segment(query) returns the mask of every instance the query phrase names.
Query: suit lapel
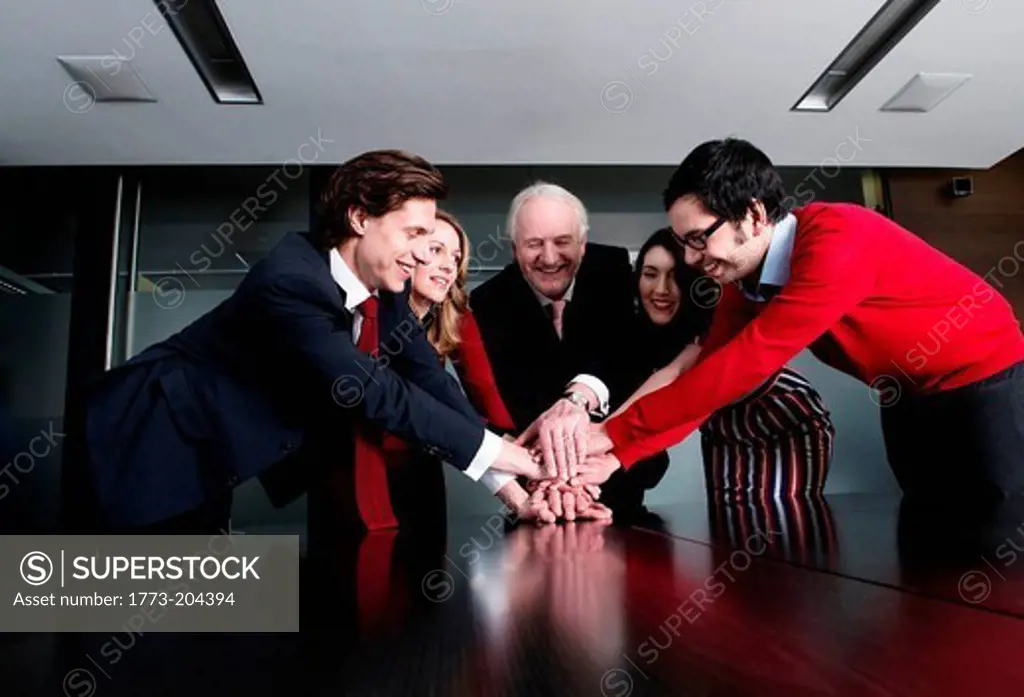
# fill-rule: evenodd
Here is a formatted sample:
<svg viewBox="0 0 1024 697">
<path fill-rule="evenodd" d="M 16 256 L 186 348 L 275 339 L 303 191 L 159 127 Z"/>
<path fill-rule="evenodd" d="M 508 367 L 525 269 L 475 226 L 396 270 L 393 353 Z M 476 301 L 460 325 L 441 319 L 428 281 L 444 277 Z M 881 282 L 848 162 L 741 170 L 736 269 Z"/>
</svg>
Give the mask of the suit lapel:
<svg viewBox="0 0 1024 697">
<path fill-rule="evenodd" d="M 338 315 L 347 317 L 349 327 L 351 327 L 352 313 L 345 311 L 345 295 L 340 286 L 335 282 L 330 270 L 329 253 L 318 249 L 314 246 L 309 233 L 290 233 L 296 236 L 288 241 L 297 247 L 299 256 L 308 264 L 313 271 L 312 275 L 320 285 L 331 302 Z"/>
<path fill-rule="evenodd" d="M 585 310 L 585 306 L 582 299 L 584 297 L 578 293 L 579 287 L 578 282 L 573 294 L 573 300 L 569 301 L 566 306 L 563 317 L 563 343 L 571 340 L 575 333 L 574 328 Z"/>
<path fill-rule="evenodd" d="M 406 293 L 392 293 L 383 291 L 378 294 L 380 298 L 379 315 L 379 341 L 378 348 L 387 352 L 392 353 L 401 350 L 401 346 L 411 335 L 411 330 L 415 328 L 406 324 L 403 328 L 402 323 L 408 321 L 416 321 L 409 307 Z M 388 341 L 391 345 L 390 352 L 385 345 Z"/>
</svg>

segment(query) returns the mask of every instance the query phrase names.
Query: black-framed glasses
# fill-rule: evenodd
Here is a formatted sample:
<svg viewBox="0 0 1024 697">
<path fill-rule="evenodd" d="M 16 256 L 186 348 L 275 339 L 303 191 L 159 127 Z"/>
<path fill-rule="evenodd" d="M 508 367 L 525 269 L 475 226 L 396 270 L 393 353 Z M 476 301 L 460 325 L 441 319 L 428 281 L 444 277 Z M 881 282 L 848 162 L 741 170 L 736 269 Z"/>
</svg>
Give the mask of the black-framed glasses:
<svg viewBox="0 0 1024 697">
<path fill-rule="evenodd" d="M 707 239 L 719 229 L 723 225 L 727 222 L 726 218 L 720 217 L 710 226 L 703 230 L 697 230 L 691 231 L 683 236 L 673 235 L 677 242 L 684 247 L 689 247 L 697 251 L 703 251 L 707 245 Z"/>
</svg>

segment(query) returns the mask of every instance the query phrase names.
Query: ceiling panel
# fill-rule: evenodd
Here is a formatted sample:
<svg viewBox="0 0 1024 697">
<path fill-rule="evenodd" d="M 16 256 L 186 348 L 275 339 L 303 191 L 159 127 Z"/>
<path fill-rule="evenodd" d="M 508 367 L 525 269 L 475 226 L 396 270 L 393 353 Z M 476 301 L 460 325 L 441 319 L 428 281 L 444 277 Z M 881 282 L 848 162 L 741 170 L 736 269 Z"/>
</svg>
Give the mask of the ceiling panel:
<svg viewBox="0 0 1024 697">
<path fill-rule="evenodd" d="M 374 147 L 404 147 L 446 164 L 675 164 L 700 141 L 727 135 L 749 137 L 781 165 L 831 167 L 834 158 L 855 166 L 987 167 L 1024 146 L 1024 44 L 1017 35 L 1024 24 L 1024 3 L 981 0 L 943 0 L 834 111 L 826 114 L 792 113 L 789 108 L 881 5 L 881 0 L 707 0 L 693 2 L 581 0 L 291 0 L 221 0 L 219 5 L 266 102 L 260 106 L 216 105 L 151 0 L 109 0 L 84 6 L 70 0 L 35 0 L 5 5 L 0 24 L 0 89 L 0 164 L 273 163 L 294 159 L 332 163 Z M 89 103 L 73 88 L 55 56 L 114 53 L 127 57 L 158 98 L 158 103 Z M 918 71 L 965 72 L 974 76 L 932 113 L 882 113 L 879 108 Z"/>
</svg>

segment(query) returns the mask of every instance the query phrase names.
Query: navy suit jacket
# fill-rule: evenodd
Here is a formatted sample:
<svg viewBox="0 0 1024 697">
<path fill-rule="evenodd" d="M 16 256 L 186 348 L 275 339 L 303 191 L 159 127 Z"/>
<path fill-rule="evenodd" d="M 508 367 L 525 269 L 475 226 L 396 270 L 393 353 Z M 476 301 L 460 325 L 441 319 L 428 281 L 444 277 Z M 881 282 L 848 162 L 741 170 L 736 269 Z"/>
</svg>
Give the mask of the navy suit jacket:
<svg viewBox="0 0 1024 697">
<path fill-rule="evenodd" d="M 353 424 L 362 418 L 465 470 L 481 445 L 485 427 L 454 379 L 444 371 L 408 306 L 407 294 L 380 293 L 380 353 L 376 359 L 356 350 L 352 335 L 353 314 L 344 309 L 343 293 L 331 276 L 327 253 L 316 248 L 307 234 L 290 233 L 248 273 L 231 297 L 184 329 L 109 372 L 88 392 L 85 427 L 91 492 L 104 525 L 145 525 L 188 511 L 255 475 L 268 475 L 263 483 L 283 481 L 269 472 L 330 453 L 330 462 L 351 465 Z M 302 490 L 276 492 L 272 483 L 267 491 L 279 505 Z"/>
</svg>

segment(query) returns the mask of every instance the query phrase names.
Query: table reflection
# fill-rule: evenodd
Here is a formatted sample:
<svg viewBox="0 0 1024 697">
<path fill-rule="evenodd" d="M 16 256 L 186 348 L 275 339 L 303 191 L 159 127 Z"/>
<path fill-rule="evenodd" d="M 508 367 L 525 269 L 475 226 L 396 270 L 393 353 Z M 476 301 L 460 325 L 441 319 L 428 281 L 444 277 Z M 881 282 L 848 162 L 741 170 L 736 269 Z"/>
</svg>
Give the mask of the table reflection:
<svg viewBox="0 0 1024 697">
<path fill-rule="evenodd" d="M 712 542 L 746 550 L 752 553 L 783 557 L 793 562 L 829 568 L 835 563 L 838 553 L 838 540 L 830 507 L 824 497 L 810 495 L 786 498 L 752 498 L 744 500 L 726 500 L 715 498 L 708 500 L 708 519 Z"/>
<path fill-rule="evenodd" d="M 486 653 L 493 694 L 535 694 L 555 683 L 571 694 L 592 693 L 609 664 L 621 654 L 624 628 L 624 594 L 627 572 L 620 540 L 606 536 L 608 527 L 606 523 L 586 522 L 536 528 L 523 526 L 509 532 L 501 545 L 487 551 L 467 573 L 474 606 L 489 639 Z"/>
<path fill-rule="evenodd" d="M 864 582 L 837 572 L 822 573 L 809 565 L 779 562 L 802 549 L 839 567 L 878 543 L 871 535 L 843 534 L 843 521 L 861 523 L 847 529 L 862 534 L 873 529 L 864 520 L 896 524 L 896 516 L 877 517 L 884 508 L 863 503 L 839 508 L 807 500 L 798 505 L 714 510 L 718 543 L 697 542 L 638 527 L 589 523 L 507 529 L 504 519 L 456 522 L 447 529 L 377 533 L 321 541 L 302 562 L 302 634 L 260 636 L 144 634 L 124 643 L 118 661 L 107 660 L 96 672 L 103 695 L 182 695 L 209 691 L 251 695 L 485 696 L 642 697 L 649 695 L 951 695 L 1016 694 L 1024 680 L 1018 649 L 1024 645 L 1024 622 L 962 602 L 941 602 L 893 583 Z M 943 579 L 928 570 L 935 556 L 962 544 L 964 552 L 977 548 L 951 518 L 903 508 L 891 544 L 911 560 L 900 583 L 939 581 L 956 586 L 957 576 Z M 55 664 L 61 675 L 107 658 L 113 637 L 68 635 Z M 1024 531 L 1017 522 L 1016 546 L 986 534 L 972 541 L 994 546 L 986 558 L 997 566 L 1024 545 Z"/>
<path fill-rule="evenodd" d="M 896 537 L 899 560 L 899 585 L 915 591 L 1018 616 L 1024 616 L 1024 529 L 1024 502 L 1014 499 L 983 508 L 951 507 L 905 501 L 900 505 Z"/>
<path fill-rule="evenodd" d="M 666 534 L 729 550 L 742 550 L 779 561 L 877 583 L 943 600 L 1024 617 L 1024 502 L 1014 498 L 997 504 L 972 507 L 903 500 L 899 496 L 835 495 L 831 496 L 735 501 L 709 500 L 705 506 L 695 504 L 672 506 L 660 510 L 667 522 L 663 528 Z"/>
</svg>

